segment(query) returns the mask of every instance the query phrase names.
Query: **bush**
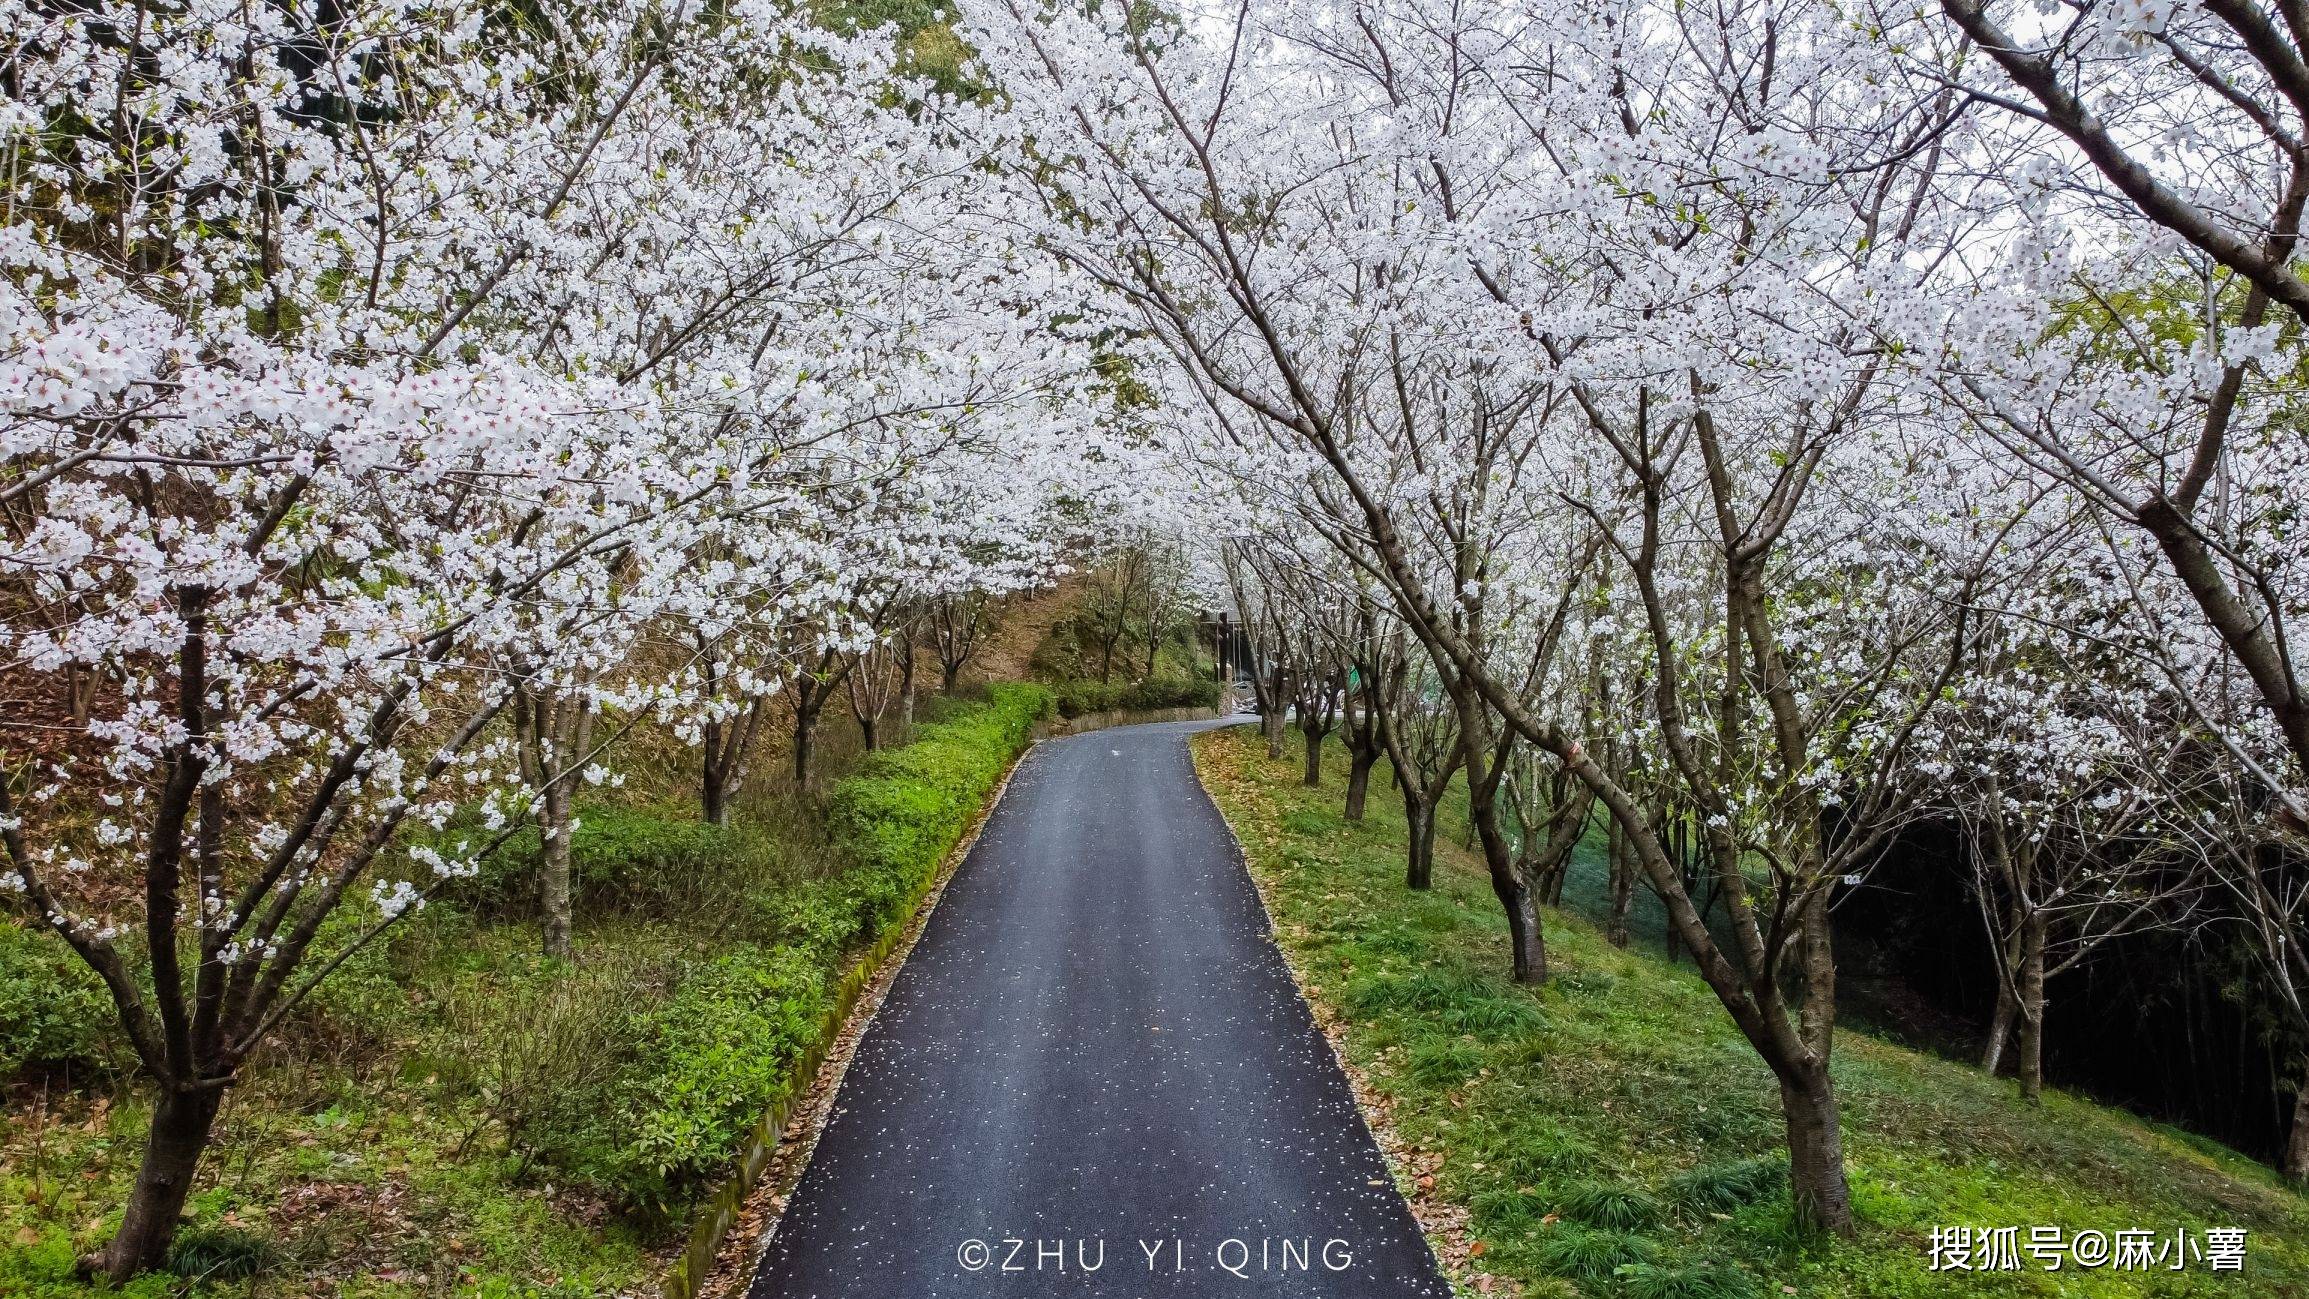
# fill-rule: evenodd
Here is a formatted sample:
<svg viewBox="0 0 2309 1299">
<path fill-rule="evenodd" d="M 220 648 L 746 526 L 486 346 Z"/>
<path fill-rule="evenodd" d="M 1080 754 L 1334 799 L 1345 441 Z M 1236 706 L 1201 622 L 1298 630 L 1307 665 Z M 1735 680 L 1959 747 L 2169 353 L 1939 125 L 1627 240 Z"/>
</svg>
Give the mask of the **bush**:
<svg viewBox="0 0 2309 1299">
<path fill-rule="evenodd" d="M 1060 716 L 1070 719 L 1093 713 L 1113 711 L 1148 711 L 1187 707 L 1215 708 L 1219 700 L 1222 686 L 1214 680 L 1195 678 L 1170 678 L 1126 683 L 1105 683 L 1073 680 L 1058 687 L 1055 704 Z"/>
<path fill-rule="evenodd" d="M 0 919 L 0 1078 L 34 1066 L 79 1067 L 108 1072 L 127 1063 L 114 1006 L 100 979 L 53 932 L 37 931 Z"/>
<path fill-rule="evenodd" d="M 629 1142 L 601 1181 L 628 1204 L 661 1211 L 675 1207 L 716 1174 L 741 1147 L 755 1122 L 793 1086 L 795 1065 L 814 1042 L 831 1004 L 826 972 L 808 950 L 747 946 L 715 959 L 683 983 L 670 1002 L 643 1018 L 641 1065 L 623 1085 L 617 1105 Z"/>
<path fill-rule="evenodd" d="M 829 797 L 828 824 L 840 870 L 826 878 L 798 883 L 758 900 L 754 916 L 774 946 L 740 946 L 688 974 L 669 1001 L 638 1018 L 638 1063 L 621 1082 L 613 1108 L 623 1139 L 616 1157 L 575 1169 L 629 1204 L 663 1211 L 680 1204 L 721 1170 L 740 1149 L 755 1122 L 795 1084 L 794 1069 L 819 1035 L 845 955 L 873 940 L 903 915 L 968 827 L 1051 704 L 1050 692 L 1038 686 L 993 686 L 985 704 L 961 707 L 917 729 L 913 743 L 871 755 Z"/>
<path fill-rule="evenodd" d="M 960 838 L 1031 734 L 1033 724 L 1049 713 L 1052 696 L 1046 688 L 1028 685 L 1004 685 L 991 688 L 988 703 L 918 729 L 913 743 L 868 756 L 856 774 L 838 783 L 829 799 L 828 822 L 836 846 L 851 862 L 850 882 L 860 905 L 874 909 L 874 919 L 890 919 L 887 909 L 903 902 L 906 888 L 894 893 L 883 885 L 894 882 L 909 888 L 925 880 Z M 859 871 L 882 875 L 882 880 L 857 879 Z"/>
<path fill-rule="evenodd" d="M 701 904 L 745 894 L 747 880 L 776 866 L 774 849 L 762 837 L 736 828 L 708 824 L 689 815 L 610 805 L 581 805 L 571 847 L 572 890 L 576 904 L 587 911 L 610 907 L 670 916 L 691 914 Z M 481 863 L 477 875 L 456 885 L 451 896 L 485 913 L 506 917 L 533 913 L 542 840 L 536 827 L 525 827 Z M 454 827 L 438 836 L 451 844 L 474 834 Z"/>
<path fill-rule="evenodd" d="M 643 959 L 613 959 L 605 953 L 588 953 L 587 963 L 571 967 L 535 959 L 525 968 L 478 980 L 457 990 L 448 1003 L 453 1078 L 477 1098 L 485 1120 L 495 1122 L 524 1163 L 535 1161 L 590 1180 L 612 1181 L 621 1135 L 611 1130 L 619 1087 L 637 1065 L 643 1040 L 642 1023 L 633 1006 L 649 1004 L 651 986 L 668 983 L 670 972 Z"/>
<path fill-rule="evenodd" d="M 345 954 L 378 920 L 373 908 L 350 904 L 329 913 L 316 933 L 306 968 L 319 969 L 344 954 L 343 961 L 300 1002 L 283 1026 L 298 1036 L 297 1050 L 309 1051 L 326 1047 L 346 1052 L 372 1051 L 393 1039 L 412 1017 L 408 989 L 392 965 L 390 937 L 378 936 Z"/>
</svg>

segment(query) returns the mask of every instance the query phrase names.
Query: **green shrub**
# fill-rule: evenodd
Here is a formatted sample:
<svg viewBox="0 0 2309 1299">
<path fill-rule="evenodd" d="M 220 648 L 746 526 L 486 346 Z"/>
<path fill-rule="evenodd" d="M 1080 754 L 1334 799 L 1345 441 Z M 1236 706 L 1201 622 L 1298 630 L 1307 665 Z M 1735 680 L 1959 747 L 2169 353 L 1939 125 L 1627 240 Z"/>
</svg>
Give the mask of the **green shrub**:
<svg viewBox="0 0 2309 1299">
<path fill-rule="evenodd" d="M 1737 1267 L 1720 1263 L 1703 1262 L 1695 1264 L 1669 1265 L 1638 1263 L 1626 1267 L 1621 1273 L 1622 1291 L 1629 1299 L 1751 1299 L 1760 1292 L 1753 1278 Z"/>
<path fill-rule="evenodd" d="M 244 1229 L 226 1226 L 193 1225 L 180 1228 L 171 1242 L 165 1262 L 168 1271 L 193 1280 L 237 1280 L 257 1277 L 273 1267 L 279 1259 L 279 1251 L 269 1239 Z"/>
<path fill-rule="evenodd" d="M 643 1024 L 635 1006 L 647 1006 L 676 973 L 643 958 L 594 951 L 583 964 L 571 966 L 538 959 L 476 979 L 456 989 L 448 1001 L 449 1076 L 459 1089 L 475 1098 L 485 1122 L 495 1122 L 522 1163 L 538 1162 L 573 1176 L 603 1182 L 614 1180 L 621 1138 L 612 1125 L 621 1085 L 637 1068 L 644 1039 Z"/>
<path fill-rule="evenodd" d="M 1787 1182 L 1787 1165 L 1781 1157 L 1763 1157 L 1704 1165 L 1683 1172 L 1670 1183 L 1670 1197 L 1677 1203 L 1697 1211 L 1728 1213 L 1776 1194 Z"/>
<path fill-rule="evenodd" d="M 914 743 L 869 755 L 855 775 L 838 782 L 829 801 L 828 822 L 835 843 L 857 870 L 884 872 L 910 886 L 924 880 L 958 841 L 1015 756 L 1027 744 L 1034 723 L 1049 713 L 1052 695 L 1045 687 L 1003 684 L 990 689 L 988 703 L 918 729 Z M 860 902 L 883 908 L 904 897 L 866 881 L 855 882 Z"/>
<path fill-rule="evenodd" d="M 860 931 L 855 901 L 831 881 L 815 881 L 776 891 L 759 899 L 755 909 L 755 932 L 775 945 L 807 953 L 822 963 L 830 963 L 855 943 Z"/>
<path fill-rule="evenodd" d="M 669 1003 L 645 1017 L 641 1067 L 623 1084 L 618 1106 L 629 1143 L 603 1181 L 627 1203 L 661 1211 L 679 1204 L 729 1162 L 763 1113 L 787 1092 L 797 1063 L 814 1041 L 831 1004 L 825 971 L 805 950 L 746 946 L 716 959 L 683 983 Z"/>
<path fill-rule="evenodd" d="M 1656 1256 L 1656 1245 L 1643 1237 L 1624 1231 L 1595 1229 L 1574 1224 L 1559 1224 L 1546 1234 L 1537 1252 L 1540 1264 L 1553 1274 L 1588 1282 L 1608 1282 L 1620 1269 L 1650 1263 Z"/>
<path fill-rule="evenodd" d="M 912 744 L 872 754 L 828 796 L 825 850 L 809 878 L 775 860 L 779 847 L 754 834 L 630 809 L 588 808 L 572 845 L 573 870 L 595 906 L 610 903 L 672 911 L 687 921 L 702 907 L 728 907 L 738 941 L 697 962 L 617 948 L 586 949 L 575 967 L 540 961 L 524 967 L 483 969 L 451 999 L 448 1052 L 461 1063 L 450 1071 L 521 1159 L 602 1191 L 627 1208 L 661 1214 L 677 1211 L 725 1169 L 764 1113 L 794 1085 L 796 1067 L 819 1038 L 841 973 L 857 952 L 902 916 L 985 802 L 1050 705 L 1049 690 L 996 685 L 985 702 L 957 704 L 917 729 Z M 476 896 L 510 908 L 534 871 L 533 834 L 484 871 Z M 680 902 L 680 889 L 732 895 Z"/>
<path fill-rule="evenodd" d="M 580 910 L 616 908 L 660 915 L 689 915 L 701 905 L 746 894 L 750 878 L 776 866 L 773 847 L 760 836 L 737 828 L 711 825 L 685 812 L 591 804 L 579 807 L 570 846 L 573 897 Z M 474 877 L 456 884 L 451 896 L 490 915 L 521 916 L 533 913 L 542 840 L 536 827 L 525 827 L 483 861 Z M 453 828 L 436 836 L 445 845 L 487 839 L 475 830 Z"/>
<path fill-rule="evenodd" d="M 0 920 L 0 1077 L 10 1076 L 31 1065 L 83 1067 L 107 1072 L 127 1064 L 114 1004 L 99 978 L 56 935 Z"/>
<path fill-rule="evenodd" d="M 844 958 L 899 919 L 970 824 L 1050 706 L 1050 692 L 1040 687 L 997 685 L 984 704 L 959 707 L 917 730 L 912 744 L 872 754 L 829 796 L 828 824 L 840 870 L 826 878 L 794 884 L 761 901 L 754 914 L 773 946 L 741 945 L 687 975 L 668 1002 L 642 1016 L 637 1064 L 620 1085 L 614 1111 L 624 1136 L 618 1156 L 583 1171 L 630 1205 L 665 1211 L 684 1202 L 730 1161 L 762 1114 L 792 1086 L 795 1067 L 818 1038 Z"/>
<path fill-rule="evenodd" d="M 1565 1216 L 1599 1227 L 1624 1230 L 1641 1230 L 1655 1225 L 1661 1217 L 1662 1207 L 1657 1199 L 1640 1189 L 1616 1183 L 1589 1182 L 1573 1186 L 1558 1197 L 1559 1211 Z"/>
<path fill-rule="evenodd" d="M 300 1045 L 309 1047 L 322 1040 L 351 1049 L 372 1049 L 390 1040 L 409 1017 L 409 994 L 392 965 L 389 940 L 379 936 L 353 950 L 299 1003 L 287 1025 L 306 1039 Z M 323 968 L 369 931 L 379 917 L 373 908 L 350 904 L 327 915 L 315 936 L 306 968 Z"/>
<path fill-rule="evenodd" d="M 1222 692 L 1218 681 L 1198 678 L 1164 678 L 1138 682 L 1068 681 L 1057 688 L 1055 703 L 1060 716 L 1070 719 L 1094 713 L 1114 711 L 1148 711 L 1177 708 L 1215 708 Z"/>
</svg>

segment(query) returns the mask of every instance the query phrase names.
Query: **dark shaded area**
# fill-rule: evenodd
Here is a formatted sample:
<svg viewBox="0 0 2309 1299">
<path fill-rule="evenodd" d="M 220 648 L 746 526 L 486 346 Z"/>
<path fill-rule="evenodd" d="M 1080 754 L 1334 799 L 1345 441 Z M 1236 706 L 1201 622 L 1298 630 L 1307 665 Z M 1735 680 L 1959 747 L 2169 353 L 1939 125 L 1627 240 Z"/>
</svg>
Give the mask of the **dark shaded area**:
<svg viewBox="0 0 2309 1299">
<path fill-rule="evenodd" d="M 2217 926 L 2189 935 L 2146 933 L 2111 940 L 2074 969 L 2047 982 L 2046 1082 L 2207 1137 L 2261 1160 L 2275 1162 L 2287 1130 L 2293 1089 L 2286 1063 L 2299 1057 L 2273 1015 L 2259 1011 L 2250 958 Z M 1929 825 L 1908 833 L 1862 886 L 1842 892 L 1835 911 L 1840 1019 L 1894 1041 L 1976 1064 L 1995 1005 L 1995 968 L 1956 832 Z M 1608 871 L 1595 834 L 1575 853 L 1564 904 L 1601 924 L 1609 909 Z M 1649 887 L 1638 887 L 1630 905 L 1630 931 L 1634 941 L 1656 951 L 1666 948 L 1665 913 Z"/>
<path fill-rule="evenodd" d="M 2252 966 L 2231 935 L 2218 926 L 2194 934 L 2144 933 L 2112 939 L 2071 971 L 2047 982 L 2046 1081 L 2210 1137 L 2262 1160 L 2275 1160 L 2288 1126 L 2292 1084 L 2285 1071 L 2296 1052 L 2271 1015 L 2258 1011 Z M 1858 1008 L 1863 1019 L 1905 1039 L 1965 1059 L 1976 1059 L 1995 1004 L 1995 974 L 1981 918 L 1967 891 L 1961 841 L 1946 828 L 1912 832 L 1863 887 L 1850 893 L 1837 910 L 1839 951 L 1866 973 Z"/>
<path fill-rule="evenodd" d="M 828 1124 L 753 1282 L 751 1299 L 870 1299 L 986 1295 L 1413 1297 L 1449 1292 L 1271 938 L 1263 909 L 1220 817 L 1196 781 L 1184 737 L 1207 722 L 1102 731 L 1040 745 L 1019 769 L 860 1044 Z M 965 1268 L 972 1240 L 991 1250 L 980 1270 Z M 1140 1242 L 1163 1242 L 1152 1269 Z"/>
</svg>

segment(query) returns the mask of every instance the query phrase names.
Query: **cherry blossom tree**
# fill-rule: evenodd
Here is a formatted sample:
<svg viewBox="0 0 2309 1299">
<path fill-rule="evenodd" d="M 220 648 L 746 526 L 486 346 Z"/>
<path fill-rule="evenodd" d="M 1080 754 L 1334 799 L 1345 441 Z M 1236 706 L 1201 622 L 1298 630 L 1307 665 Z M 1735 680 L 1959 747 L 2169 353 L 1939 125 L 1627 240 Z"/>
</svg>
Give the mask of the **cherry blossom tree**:
<svg viewBox="0 0 2309 1299">
<path fill-rule="evenodd" d="M 1044 17 L 992 2 L 966 7 L 1047 156 L 1068 209 L 1093 214 L 1059 251 L 1096 278 L 1174 364 L 1174 399 L 1230 447 L 1266 447 L 1293 470 L 1272 495 L 1382 584 L 1460 711 L 1462 759 L 1505 731 L 1547 753 L 1594 792 L 1664 901 L 1678 936 L 1781 1086 L 1800 1222 L 1851 1229 L 1830 1060 L 1835 997 L 1828 903 L 1909 816 L 1917 791 L 1904 756 L 1953 661 L 1952 604 L 1929 593 L 1965 580 L 1907 518 L 1882 510 L 1917 470 L 1899 395 L 1883 385 L 1879 320 L 1928 283 L 1908 258 L 1944 256 L 1972 219 L 1930 201 L 1956 97 L 1902 72 L 1862 36 L 1816 8 L 1769 3 L 1727 8 L 1247 5 L 1170 24 L 1130 9 Z M 1672 782 L 1699 817 L 1734 939 L 1728 951 L 1701 922 L 1649 809 L 1541 701 L 1561 690 L 1563 615 L 1595 562 L 1612 564 L 1632 598 L 1652 696 L 1642 719 L 1616 718 L 1654 782 Z M 1528 888 L 1509 863 L 1495 874 L 1503 899 Z"/>
<path fill-rule="evenodd" d="M 845 592 L 809 576 L 810 553 L 844 530 L 857 473 L 934 498 L 964 441 L 1036 455 L 1070 424 L 1087 358 L 1048 318 L 1018 310 L 1054 283 L 1048 263 L 1021 258 L 1011 208 L 1031 196 L 982 166 L 1005 133 L 895 73 L 887 39 L 836 37 L 768 9 L 607 0 L 544 12 L 459 4 L 233 8 L 108 5 L 11 12 L 7 124 L 11 165 L 0 293 L 6 671 L 48 682 L 73 705 L 60 734 L 9 728 L 0 801 L 1 883 L 102 977 L 155 1096 L 150 1135 L 119 1232 L 89 1267 L 122 1280 L 163 1257 L 224 1094 L 258 1045 L 351 955 L 532 820 L 564 866 L 577 782 L 608 778 L 598 750 L 637 717 L 714 716 L 789 676 L 781 662 L 692 674 L 634 651 L 655 636 L 715 662 L 735 620 L 829 627 Z M 992 546 L 1046 505 L 1051 469 L 989 512 Z M 567 934 L 566 882 L 547 870 L 548 946 Z M 444 833 L 470 810 L 478 831 Z"/>
</svg>

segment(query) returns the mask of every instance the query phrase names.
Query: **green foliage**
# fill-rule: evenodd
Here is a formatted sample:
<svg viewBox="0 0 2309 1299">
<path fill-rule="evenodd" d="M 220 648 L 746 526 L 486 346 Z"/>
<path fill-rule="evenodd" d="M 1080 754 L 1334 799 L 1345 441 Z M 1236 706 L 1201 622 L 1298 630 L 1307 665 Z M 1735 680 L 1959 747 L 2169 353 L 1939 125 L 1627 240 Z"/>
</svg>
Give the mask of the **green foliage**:
<svg viewBox="0 0 2309 1299">
<path fill-rule="evenodd" d="M 179 1229 L 167 1252 L 166 1267 L 171 1273 L 197 1280 L 240 1280 L 259 1276 L 276 1265 L 280 1253 L 270 1239 L 242 1228 L 212 1225 L 189 1225 Z"/>
<path fill-rule="evenodd" d="M 703 899 L 701 884 L 719 885 L 721 895 L 743 890 L 744 877 L 760 868 L 772 850 L 761 836 L 739 829 L 708 824 L 684 811 L 670 815 L 653 809 L 589 803 L 580 807 L 570 846 L 573 896 L 581 912 L 609 907 L 662 915 L 677 914 Z M 482 862 L 478 873 L 450 891 L 457 900 L 495 917 L 516 917 L 534 914 L 541 841 L 536 827 L 528 827 L 513 836 Z M 475 832 L 453 828 L 439 837 L 451 843 L 463 839 L 486 840 Z"/>
<path fill-rule="evenodd" d="M 1734 1265 L 1711 1262 L 1696 1264 L 1668 1265 L 1638 1263 L 1627 1266 L 1621 1273 L 1621 1293 L 1629 1299 L 1752 1299 L 1760 1293 L 1752 1277 Z"/>
<path fill-rule="evenodd" d="M 1526 1189 L 1493 1188 L 1474 1197 L 1470 1205 L 1473 1225 L 1481 1232 L 1492 1234 L 1517 1232 L 1540 1222 L 1545 1212 L 1544 1202 L 1534 1193 Z"/>
<path fill-rule="evenodd" d="M 73 1067 L 103 1073 L 127 1064 L 115 1008 L 100 979 L 55 934 L 0 920 L 0 1079 L 34 1065 Z"/>
<path fill-rule="evenodd" d="M 617 1128 L 628 1135 L 604 1180 L 627 1203 L 662 1210 L 680 1203 L 719 1174 L 765 1111 L 792 1086 L 794 1066 L 816 1039 L 831 1002 L 825 970 L 807 949 L 741 947 L 715 960 L 684 982 L 670 1003 L 642 1018 L 641 1067 L 622 1083 Z"/>
<path fill-rule="evenodd" d="M 1642 1230 L 1655 1226 L 1662 1216 L 1662 1207 L 1656 1198 L 1637 1188 L 1615 1183 L 1589 1182 L 1573 1186 L 1558 1196 L 1558 1207 L 1563 1216 L 1596 1226 L 1620 1230 Z"/>
<path fill-rule="evenodd" d="M 1279 940 L 1312 997 L 1337 1011 L 1339 1051 L 1385 1099 L 1396 1139 L 1439 1158 L 1432 1194 L 1465 1209 L 1486 1247 L 1478 1266 L 1532 1296 L 1743 1298 L 1789 1291 L 1817 1299 L 1985 1299 L 2014 1293 L 2014 1275 L 1930 1273 L 1923 1246 L 1936 1224 L 2050 1224 L 2108 1232 L 2142 1222 L 2249 1230 L 2245 1276 L 2094 1273 L 2083 1290 L 2057 1277 L 2037 1289 L 2124 1299 L 2213 1294 L 2309 1295 L 2309 1202 L 2266 1170 L 2214 1144 L 2055 1092 L 2034 1108 L 1975 1068 L 1890 1045 L 1848 1025 L 1838 1033 L 1835 1067 L 1858 1232 L 1847 1240 L 1798 1233 L 1788 1199 L 1777 1084 L 1688 963 L 1666 960 L 1655 947 L 1614 948 L 1576 906 L 1544 914 L 1552 980 L 1536 993 L 1508 981 L 1504 922 L 1479 858 L 1447 832 L 1463 814 L 1463 788 L 1448 793 L 1432 891 L 1415 895 L 1402 887 L 1405 830 L 1394 800 L 1374 799 L 1364 823 L 1338 820 L 1344 763 L 1329 764 L 1322 788 L 1302 788 L 1297 761 L 1269 762 L 1258 734 L 1227 727 L 1194 738 L 1198 767 L 1262 886 Z M 1574 864 L 1572 903 L 1604 873 L 1600 852 L 1584 851 Z"/>
<path fill-rule="evenodd" d="M 529 917 L 537 840 L 518 836 L 488 869 L 355 953 L 307 998 L 234 1089 L 171 1266 L 120 1291 L 144 1299 L 248 1299 L 278 1286 L 270 1277 L 309 1273 L 313 1291 L 385 1298 L 449 1293 L 543 1299 L 637 1292 L 651 1284 L 676 1217 L 718 1178 L 817 1042 L 846 969 L 909 908 L 1052 706 L 1048 689 L 996 686 L 987 701 L 928 700 L 916 743 L 870 757 L 831 793 L 825 817 L 812 804 L 765 808 L 740 826 L 706 827 L 685 807 L 587 805 L 572 847 L 581 907 L 573 961 L 542 959 Z M 144 1137 L 143 1091 L 41 1087 L 37 1110 L 12 1110 L 0 1128 L 0 1294 L 86 1299 L 72 1262 L 109 1235 Z M 0 1075 L 32 1062 L 113 1063 L 114 1012 L 97 979 L 51 935 L 0 922 Z M 320 1213 L 288 1195 L 318 1185 L 391 1188 L 392 1214 Z M 357 904 L 330 918 L 315 942 L 315 961 L 339 954 L 377 916 Z M 478 824 L 451 824 L 433 847 L 480 835 Z"/>
<path fill-rule="evenodd" d="M 1777 1155 L 1701 1165 L 1677 1175 L 1669 1181 L 1669 1194 L 1677 1204 L 1703 1213 L 1727 1213 L 1772 1197 L 1786 1186 L 1788 1171 L 1785 1159 Z"/>
<path fill-rule="evenodd" d="M 1493 1036 L 1544 1026 L 1544 1016 L 1530 999 L 1516 992 L 1497 992 L 1493 981 L 1459 971 L 1422 970 L 1406 974 L 1381 973 L 1355 979 L 1345 997 L 1349 1008 L 1365 1015 L 1388 1010 L 1416 1011 L 1447 1032 Z"/>
<path fill-rule="evenodd" d="M 1050 704 L 1049 692 L 1039 687 L 997 685 L 985 704 L 959 707 L 917 730 L 913 743 L 874 754 L 833 790 L 826 813 L 838 869 L 823 878 L 796 882 L 758 899 L 754 911 L 768 946 L 740 945 L 685 973 L 668 1001 L 629 1014 L 632 1064 L 618 1070 L 609 1096 L 555 1115 L 543 1130 L 556 1139 L 540 1153 L 631 1206 L 664 1213 L 687 1201 L 725 1167 L 765 1111 L 785 1095 L 798 1062 L 815 1042 L 832 1007 L 833 984 L 848 957 L 901 918 L 978 813 Z M 663 846 L 669 837 L 621 826 L 617 843 Z M 728 840 L 692 836 L 691 845 L 717 845 Z M 709 863 L 718 845 L 698 853 Z"/>
<path fill-rule="evenodd" d="M 1536 1253 L 1540 1264 L 1553 1274 L 1587 1282 L 1609 1281 L 1621 1268 L 1649 1263 L 1658 1255 L 1657 1247 L 1644 1237 L 1623 1231 L 1591 1228 L 1574 1224 L 1559 1224 L 1547 1232 Z"/>
<path fill-rule="evenodd" d="M 1408 1071 L 1415 1080 L 1429 1085 L 1446 1086 L 1462 1081 L 1481 1067 L 1484 1057 L 1472 1044 L 1454 1038 L 1426 1037 L 1416 1042 L 1409 1052 Z"/>
<path fill-rule="evenodd" d="M 647 1005 L 672 976 L 638 957 L 601 952 L 572 967 L 530 957 L 457 988 L 449 1003 L 451 1081 L 476 1098 L 485 1120 L 495 1123 L 525 1166 L 533 1162 L 602 1184 L 616 1182 L 622 1136 L 612 1121 L 620 1089 L 639 1059 L 644 1028 L 634 1007 Z"/>
<path fill-rule="evenodd" d="M 1056 705 L 1059 715 L 1070 719 L 1094 713 L 1117 711 L 1151 711 L 1178 708 L 1216 708 L 1222 688 L 1214 679 L 1159 678 L 1140 682 L 1069 681 L 1057 688 Z"/>
<path fill-rule="evenodd" d="M 1306 837 L 1314 837 L 1329 832 L 1335 825 L 1335 819 L 1322 813 L 1310 810 L 1300 809 L 1286 814 L 1282 821 L 1283 828 L 1291 834 Z"/>
<path fill-rule="evenodd" d="M 379 919 L 373 908 L 353 904 L 331 912 L 319 927 L 305 969 L 318 970 L 341 956 L 345 958 L 304 998 L 285 1027 L 306 1047 L 325 1041 L 352 1050 L 374 1049 L 405 1015 L 407 993 L 391 963 L 389 943 L 381 935 L 345 954 Z"/>
<path fill-rule="evenodd" d="M 1035 685 L 997 685 L 990 689 L 988 702 L 919 728 L 912 744 L 870 755 L 856 774 L 840 782 L 832 793 L 826 817 L 836 846 L 850 861 L 852 872 L 878 878 L 857 880 L 856 899 L 872 919 L 886 919 L 905 894 L 882 886 L 888 882 L 910 887 L 924 880 L 960 838 L 1053 702 L 1050 690 Z"/>
</svg>

